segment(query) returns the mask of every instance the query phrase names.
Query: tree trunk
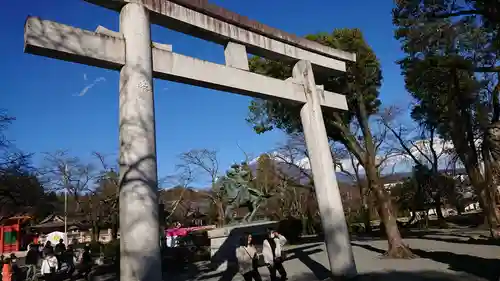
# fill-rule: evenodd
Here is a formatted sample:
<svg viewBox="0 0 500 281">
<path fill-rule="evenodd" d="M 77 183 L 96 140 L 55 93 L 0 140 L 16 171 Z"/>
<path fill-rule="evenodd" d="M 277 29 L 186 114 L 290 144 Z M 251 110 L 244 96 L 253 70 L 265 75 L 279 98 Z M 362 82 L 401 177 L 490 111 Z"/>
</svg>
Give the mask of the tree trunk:
<svg viewBox="0 0 500 281">
<path fill-rule="evenodd" d="M 363 201 L 364 201 L 363 204 L 362 210 L 364 219 L 365 231 L 366 233 L 370 233 L 372 232 L 371 221 L 371 212 L 369 204 L 367 204 L 367 196 L 364 196 Z"/>
<path fill-rule="evenodd" d="M 93 221 L 92 224 L 92 230 L 91 237 L 91 241 L 97 241 L 98 243 L 99 239 L 100 227 L 99 227 L 97 222 L 95 221 Z"/>
<path fill-rule="evenodd" d="M 487 223 L 490 231 L 491 237 L 496 238 L 500 238 L 500 234 L 498 230 L 498 220 L 495 201 L 490 189 L 490 185 L 487 180 L 484 180 L 479 171 L 478 168 L 472 167 L 469 172 L 471 182 L 476 191 L 479 195 L 479 199 L 482 210 L 483 208 L 483 213 L 485 220 Z M 486 169 L 488 169 L 487 164 L 485 160 Z"/>
<path fill-rule="evenodd" d="M 437 218 L 438 220 L 438 224 L 440 228 L 447 228 L 448 226 L 444 217 L 441 207 L 442 207 L 441 193 L 438 188 L 435 197 L 434 195 L 434 199 L 435 205 Z"/>
<path fill-rule="evenodd" d="M 118 219 L 119 221 L 118 215 L 119 214 L 115 213 L 113 215 L 112 213 L 111 231 L 111 236 L 112 241 L 117 240 L 118 236 Z"/>
<path fill-rule="evenodd" d="M 370 208 L 365 206 L 364 208 L 363 206 L 363 213 L 364 219 L 365 231 L 366 233 L 370 233 L 372 232 L 371 219 L 371 215 Z"/>
<path fill-rule="evenodd" d="M 225 225 L 225 214 L 224 209 L 222 203 L 223 202 L 218 201 L 217 203 L 216 201 L 217 216 L 219 227 Z"/>
<path fill-rule="evenodd" d="M 497 228 L 500 221 L 500 218 L 497 210 L 496 209 L 496 204 L 494 196 L 490 189 L 494 189 L 493 185 L 484 178 L 482 176 L 478 168 L 469 166 L 468 173 L 470 181 L 476 192 L 476 194 L 479 194 L 479 199 L 485 220 L 489 226 L 492 237 L 499 237 Z"/>
<path fill-rule="evenodd" d="M 494 215 L 495 219 L 493 220 L 494 224 L 494 228 L 496 228 L 500 222 L 500 218 L 498 215 L 497 204 L 496 200 L 497 186 L 495 178 L 495 170 L 497 170 L 496 164 L 493 160 L 490 153 L 488 146 L 486 141 L 481 150 L 484 164 L 484 184 L 485 194 L 484 199 L 486 199 L 485 203 L 487 203 L 488 207 L 489 217 Z M 493 228 L 493 225 L 490 223 L 490 228 Z"/>
<path fill-rule="evenodd" d="M 361 209 L 363 216 L 364 224 L 366 233 L 370 233 L 372 232 L 371 221 L 371 207 L 369 203 L 370 197 L 365 191 L 366 187 L 360 182 L 359 183 L 360 178 L 358 174 L 358 172 L 356 172 L 356 177 L 358 181 L 359 191 L 360 192 L 362 208 Z"/>
<path fill-rule="evenodd" d="M 393 258 L 413 258 L 414 255 L 406 244 L 405 245 L 397 224 L 397 219 L 394 214 L 390 198 L 387 193 L 379 183 L 379 178 L 377 172 L 374 167 L 366 166 L 368 180 L 376 199 L 378 212 L 388 240 L 388 249 L 386 256 Z"/>
<path fill-rule="evenodd" d="M 497 215 L 495 206 L 491 206 L 491 204 L 488 204 L 488 197 L 489 197 L 487 188 L 483 188 L 480 193 L 480 204 L 483 210 L 483 214 L 486 222 L 489 228 L 490 234 L 492 238 L 500 238 L 500 233 L 498 229 Z"/>
<path fill-rule="evenodd" d="M 365 154 L 358 151 L 355 155 L 358 160 L 364 167 L 368 181 L 368 187 L 374 194 L 377 204 L 379 215 L 384 226 L 388 241 L 388 249 L 387 256 L 394 258 L 412 258 L 414 256 L 408 246 L 404 244 L 398 227 L 396 218 L 393 211 L 391 199 L 380 183 L 379 175 L 376 164 L 377 149 L 374 144 L 374 140 L 370 129 L 369 120 L 369 116 L 362 93 L 359 94 L 357 100 L 358 108 L 356 116 L 360 126 L 364 139 L 364 145 L 366 149 Z M 355 89 L 360 93 L 363 91 L 360 89 Z M 351 150 L 352 154 L 356 151 Z M 355 146 L 351 144 L 351 148 Z M 356 146 L 359 148 L 359 144 Z"/>
</svg>

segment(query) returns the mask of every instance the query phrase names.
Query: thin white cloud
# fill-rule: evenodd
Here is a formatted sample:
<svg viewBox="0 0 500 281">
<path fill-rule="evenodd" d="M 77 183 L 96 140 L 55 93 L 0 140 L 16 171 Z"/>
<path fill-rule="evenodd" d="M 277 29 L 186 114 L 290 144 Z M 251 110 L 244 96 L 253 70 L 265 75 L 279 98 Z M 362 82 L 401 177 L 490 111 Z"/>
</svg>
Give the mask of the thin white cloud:
<svg viewBox="0 0 500 281">
<path fill-rule="evenodd" d="M 86 72 L 85 74 L 84 72 L 83 77 L 84 81 L 87 81 L 88 80 Z"/>
<path fill-rule="evenodd" d="M 91 83 L 86 86 L 77 94 L 74 96 L 83 96 L 98 83 L 106 81 L 107 80 L 103 77 L 98 77 Z M 84 76 L 84 80 L 87 80 L 87 77 L 85 73 Z"/>
</svg>

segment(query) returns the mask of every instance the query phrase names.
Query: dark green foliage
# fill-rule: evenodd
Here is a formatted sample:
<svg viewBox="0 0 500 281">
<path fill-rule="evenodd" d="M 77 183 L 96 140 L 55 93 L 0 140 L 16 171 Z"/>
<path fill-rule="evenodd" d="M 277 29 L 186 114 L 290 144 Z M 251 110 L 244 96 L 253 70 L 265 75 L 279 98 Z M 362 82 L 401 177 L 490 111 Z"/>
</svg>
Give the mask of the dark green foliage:
<svg viewBox="0 0 500 281">
<path fill-rule="evenodd" d="M 119 238 L 108 243 L 103 245 L 103 254 L 106 259 L 109 259 L 115 261 L 119 261 L 120 253 L 120 242 Z"/>
<path fill-rule="evenodd" d="M 481 40 L 463 40 L 460 44 L 468 48 L 466 52 L 474 52 L 474 56 L 469 56 L 481 64 L 476 69 L 480 71 L 498 71 L 498 68 L 493 61 L 499 49 L 499 43 L 498 32 L 500 28 L 500 2 L 496 0 L 467 0 L 463 1 L 445 0 L 432 1 L 420 0 L 398 0 L 393 11 L 393 22 L 398 28 L 396 32 L 396 36 L 399 40 L 402 37 L 413 37 L 412 43 L 403 45 L 403 50 L 407 53 L 414 47 L 422 49 L 426 47 L 437 48 L 437 42 L 446 37 L 446 33 L 449 28 L 448 23 L 452 23 L 454 27 L 461 27 L 463 36 L 480 36 Z M 483 44 L 482 46 L 475 45 L 478 43 Z"/>
<path fill-rule="evenodd" d="M 300 237 L 301 236 L 303 232 L 302 225 L 302 221 L 299 219 L 293 217 L 289 217 L 285 219 L 280 221 L 278 225 L 278 232 L 285 236 L 289 243 L 293 244 L 299 241 Z"/>
<path fill-rule="evenodd" d="M 97 241 L 91 241 L 89 244 L 91 253 L 94 257 L 99 256 L 102 252 L 103 248 L 103 244 Z"/>
<path fill-rule="evenodd" d="M 381 85 L 382 77 L 379 61 L 371 49 L 364 40 L 362 33 L 359 29 L 336 29 L 331 34 L 325 33 L 310 35 L 307 38 L 327 46 L 356 53 L 357 57 L 357 63 L 348 64 L 346 75 L 323 77 L 316 77 L 316 84 L 323 84 L 326 90 L 342 93 L 347 96 L 350 111 L 346 112 L 324 113 L 328 137 L 333 140 L 356 141 L 348 132 L 340 130 L 347 129 L 353 117 L 360 118 L 359 103 L 362 102 L 366 109 L 369 116 L 377 111 L 380 104 L 378 97 L 378 90 Z M 302 128 L 300 120 L 300 106 L 274 101 L 255 99 L 249 106 L 250 113 L 247 121 L 254 126 L 254 130 L 259 134 L 276 128 L 284 130 L 288 133 L 301 132 Z M 292 66 L 277 62 L 255 57 L 250 60 L 250 69 L 254 72 L 281 79 L 285 79 L 292 76 Z"/>
</svg>

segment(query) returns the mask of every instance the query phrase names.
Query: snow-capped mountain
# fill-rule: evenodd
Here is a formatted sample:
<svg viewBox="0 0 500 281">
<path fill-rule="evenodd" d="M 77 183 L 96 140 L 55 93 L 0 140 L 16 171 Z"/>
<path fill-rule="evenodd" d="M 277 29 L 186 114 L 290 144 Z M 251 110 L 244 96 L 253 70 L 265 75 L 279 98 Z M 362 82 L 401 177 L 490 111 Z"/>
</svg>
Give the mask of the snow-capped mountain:
<svg viewBox="0 0 500 281">
<path fill-rule="evenodd" d="M 310 166 L 307 160 L 300 160 L 293 164 L 285 158 L 277 154 L 271 154 L 270 157 L 273 163 L 277 170 L 284 174 L 285 176 L 296 180 L 302 184 L 307 184 L 309 181 L 309 176 L 307 175 L 312 175 L 311 172 Z M 336 172 L 337 181 L 348 184 L 353 183 L 353 180 L 348 176 L 340 172 Z M 255 173 L 258 168 L 258 157 L 248 162 L 251 170 Z"/>
</svg>

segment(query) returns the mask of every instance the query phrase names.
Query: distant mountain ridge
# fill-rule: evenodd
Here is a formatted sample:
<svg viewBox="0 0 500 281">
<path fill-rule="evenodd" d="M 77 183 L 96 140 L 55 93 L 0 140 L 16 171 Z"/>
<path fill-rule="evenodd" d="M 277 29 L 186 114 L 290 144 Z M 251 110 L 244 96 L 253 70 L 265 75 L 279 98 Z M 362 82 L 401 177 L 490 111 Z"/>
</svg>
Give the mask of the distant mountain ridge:
<svg viewBox="0 0 500 281">
<path fill-rule="evenodd" d="M 283 160 L 282 157 L 274 155 L 269 155 L 271 160 L 276 169 L 280 171 L 284 176 L 292 178 L 296 180 L 301 184 L 307 184 L 309 181 L 308 175 L 312 175 L 312 171 L 308 167 L 308 161 L 298 161 L 301 163 L 295 164 L 288 163 Z M 411 171 L 402 171 L 389 174 L 383 174 L 380 179 L 384 182 L 398 182 L 410 177 L 411 177 L 412 173 Z M 336 176 L 338 183 L 341 183 L 345 185 L 352 185 L 356 181 L 346 174 L 342 172 L 336 172 Z M 249 162 L 249 166 L 254 175 L 258 168 L 258 157 Z M 455 170 L 455 174 L 466 174 L 465 169 L 463 168 L 459 168 Z M 360 172 L 360 179 L 364 179 L 367 177 L 362 169 Z M 446 173 L 446 168 L 439 171 Z M 307 175 L 304 175 L 305 172 Z"/>
<path fill-rule="evenodd" d="M 297 165 L 292 164 L 288 163 L 277 157 L 270 157 L 270 158 L 277 170 L 281 172 L 285 176 L 296 180 L 301 184 L 309 184 L 309 177 L 306 175 L 312 175 L 311 169 L 303 168 Z M 336 172 L 337 181 L 346 184 L 353 184 L 354 182 L 350 177 L 340 172 Z M 254 176 L 258 168 L 258 158 L 257 158 L 249 162 L 249 167 L 254 174 Z"/>
</svg>

